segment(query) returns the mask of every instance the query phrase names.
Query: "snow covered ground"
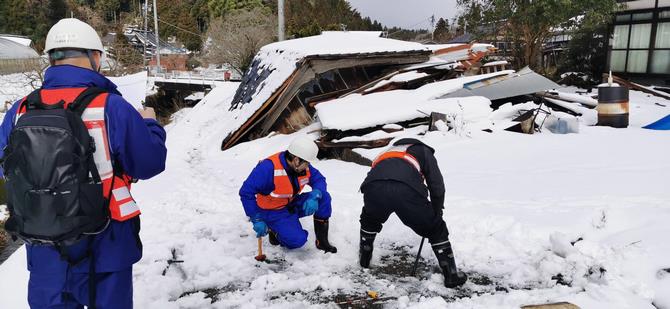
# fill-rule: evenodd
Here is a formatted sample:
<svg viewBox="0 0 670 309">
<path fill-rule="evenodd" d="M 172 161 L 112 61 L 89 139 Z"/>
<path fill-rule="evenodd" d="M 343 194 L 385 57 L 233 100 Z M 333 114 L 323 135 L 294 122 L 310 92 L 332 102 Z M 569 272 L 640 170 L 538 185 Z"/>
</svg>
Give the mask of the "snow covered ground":
<svg viewBox="0 0 670 309">
<path fill-rule="evenodd" d="M 30 85 L 31 79 L 27 73 L 17 73 L 16 74 L 0 75 L 0 113 L 4 113 L 10 106 L 13 102 L 21 98 L 35 89 Z M 40 87 L 40 83 L 37 83 L 33 86 Z"/>
<path fill-rule="evenodd" d="M 448 188 L 445 215 L 458 264 L 472 279 L 461 289 L 445 289 L 431 250 L 424 248 L 417 277 L 410 276 L 411 263 L 421 241 L 393 215 L 378 237 L 370 271 L 357 266 L 359 216 L 363 197 L 357 190 L 369 168 L 335 160 L 322 160 L 315 164 L 327 178 L 334 202 L 330 233 L 332 242 L 339 249 L 337 254 L 324 254 L 315 248 L 311 218 L 304 218 L 302 224 L 311 233 L 306 247 L 291 251 L 267 245 L 263 248 L 271 263 L 255 262 L 256 240 L 236 194 L 241 184 L 258 160 L 283 149 L 296 136 L 318 128 L 317 124 L 292 135 L 275 135 L 239 145 L 221 153 L 220 144 L 227 125 L 219 121 L 220 113 L 226 110 L 238 84 L 228 82 L 215 88 L 198 106 L 180 112 L 168 129 L 168 169 L 155 179 L 138 183 L 132 192 L 142 208 L 144 256 L 134 269 L 135 308 L 279 308 L 334 307 L 339 301 L 351 305 L 363 305 L 367 290 L 377 291 L 386 307 L 395 308 L 514 308 L 527 304 L 568 301 L 585 308 L 655 308 L 670 308 L 670 271 L 668 234 L 670 230 L 670 189 L 666 179 L 670 172 L 670 136 L 668 132 L 639 129 L 643 121 L 635 117 L 666 116 L 670 111 L 668 101 L 633 92 L 631 98 L 639 108 L 631 108 L 631 127 L 625 130 L 581 125 L 579 134 L 556 135 L 547 132 L 531 135 L 507 132 L 496 127 L 492 134 L 476 130 L 467 135 L 431 131 L 424 139 L 434 147 Z M 21 249 L 0 267 L 0 308 L 26 308 L 25 250 Z M 168 265 L 169 259 L 184 261 Z"/>
</svg>

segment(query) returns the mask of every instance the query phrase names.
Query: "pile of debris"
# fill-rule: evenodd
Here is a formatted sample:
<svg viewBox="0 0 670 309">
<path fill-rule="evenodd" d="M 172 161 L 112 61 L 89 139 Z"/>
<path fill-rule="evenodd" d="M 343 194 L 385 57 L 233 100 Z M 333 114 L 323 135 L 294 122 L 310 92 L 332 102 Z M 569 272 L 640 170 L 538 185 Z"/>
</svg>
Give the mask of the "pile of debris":
<svg viewBox="0 0 670 309">
<path fill-rule="evenodd" d="M 225 150 L 241 142 L 268 135 L 270 132 L 293 133 L 315 122 L 321 123 L 320 138 L 317 142 L 324 154 L 365 164 L 370 162 L 351 151 L 384 147 L 396 136 L 412 132 L 420 134 L 430 130 L 483 130 L 491 132 L 496 118 L 492 116 L 493 108 L 500 119 L 510 119 L 509 130 L 531 134 L 545 127 L 556 133 L 578 132 L 577 116 L 591 122 L 597 118 L 597 100 L 589 96 L 556 91 L 560 86 L 526 67 L 518 72 L 508 69 L 509 64 L 503 60 L 484 63 L 486 57 L 497 50 L 490 44 L 461 44 L 429 45 L 381 38 L 377 32 L 328 32 L 321 35 L 269 44 L 261 49 L 246 72 L 230 106 L 221 149 Z M 507 102 L 528 103 L 512 105 Z"/>
</svg>

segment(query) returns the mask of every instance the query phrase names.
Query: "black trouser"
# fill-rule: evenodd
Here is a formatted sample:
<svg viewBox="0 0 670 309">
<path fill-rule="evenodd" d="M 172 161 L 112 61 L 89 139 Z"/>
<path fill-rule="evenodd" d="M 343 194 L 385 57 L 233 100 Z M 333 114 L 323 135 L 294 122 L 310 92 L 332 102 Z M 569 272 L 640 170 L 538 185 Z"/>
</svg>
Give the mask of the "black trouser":
<svg viewBox="0 0 670 309">
<path fill-rule="evenodd" d="M 381 231 L 383 223 L 385 223 L 391 214 L 395 212 L 401 221 L 419 235 L 428 238 L 431 244 L 436 244 L 448 240 L 448 231 L 445 221 L 439 216 L 435 212 L 427 198 L 423 196 L 409 186 L 401 182 L 389 180 L 381 180 L 366 184 L 363 190 L 364 198 L 364 206 L 360 217 L 361 229 L 366 232 L 371 233 L 377 233 Z"/>
</svg>

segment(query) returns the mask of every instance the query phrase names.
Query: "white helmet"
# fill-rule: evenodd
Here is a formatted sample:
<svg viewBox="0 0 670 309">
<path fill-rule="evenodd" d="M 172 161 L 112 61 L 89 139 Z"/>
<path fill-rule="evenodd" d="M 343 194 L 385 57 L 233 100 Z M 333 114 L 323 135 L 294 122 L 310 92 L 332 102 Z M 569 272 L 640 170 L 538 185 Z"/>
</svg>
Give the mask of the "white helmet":
<svg viewBox="0 0 670 309">
<path fill-rule="evenodd" d="M 317 160 L 318 148 L 313 140 L 306 136 L 302 136 L 297 138 L 289 145 L 288 150 L 290 153 L 308 162 L 312 162 Z"/>
<path fill-rule="evenodd" d="M 49 53 L 51 50 L 63 48 L 72 48 L 90 50 L 97 50 L 104 54 L 104 49 L 100 38 L 96 31 L 88 24 L 75 18 L 65 18 L 57 22 L 49 31 L 46 38 L 45 49 L 45 53 Z"/>
</svg>

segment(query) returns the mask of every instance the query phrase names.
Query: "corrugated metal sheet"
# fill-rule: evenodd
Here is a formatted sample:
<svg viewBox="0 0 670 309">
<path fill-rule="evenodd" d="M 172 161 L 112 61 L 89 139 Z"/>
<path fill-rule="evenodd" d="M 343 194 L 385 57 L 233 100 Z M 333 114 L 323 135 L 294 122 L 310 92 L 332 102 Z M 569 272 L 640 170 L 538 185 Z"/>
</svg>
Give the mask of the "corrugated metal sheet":
<svg viewBox="0 0 670 309">
<path fill-rule="evenodd" d="M 476 82 L 469 83 L 464 85 L 463 89 L 445 95 L 439 98 L 467 97 L 470 96 L 482 96 L 492 100 L 507 98 L 560 88 L 560 86 L 552 81 L 536 73 L 529 68 L 525 68 L 516 73 Z"/>
</svg>

